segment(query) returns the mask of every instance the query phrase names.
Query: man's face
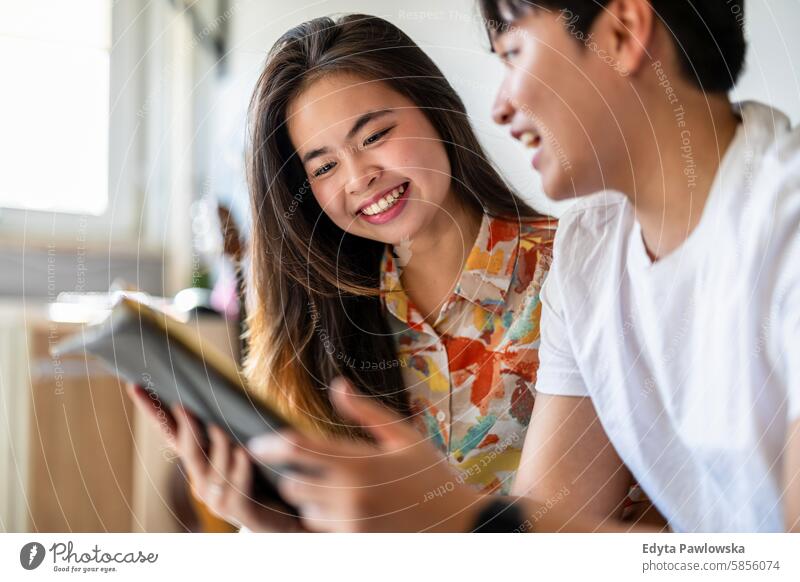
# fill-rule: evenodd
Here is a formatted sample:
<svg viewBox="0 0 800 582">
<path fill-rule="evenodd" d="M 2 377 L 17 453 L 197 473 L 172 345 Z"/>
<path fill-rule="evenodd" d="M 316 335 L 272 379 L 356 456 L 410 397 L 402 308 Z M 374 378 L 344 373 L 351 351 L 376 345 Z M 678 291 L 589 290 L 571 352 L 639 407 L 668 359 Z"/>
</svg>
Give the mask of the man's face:
<svg viewBox="0 0 800 582">
<path fill-rule="evenodd" d="M 506 14 L 509 25 L 497 31 L 493 38 L 493 47 L 505 65 L 506 72 L 493 107 L 493 117 L 497 123 L 510 126 L 511 134 L 532 149 L 532 165 L 541 175 L 545 192 L 551 199 L 560 200 L 589 194 L 612 187 L 609 173 L 617 171 L 620 159 L 625 159 L 625 142 L 618 122 L 621 100 L 620 84 L 625 82 L 625 74 L 604 49 L 610 39 L 597 38 L 593 31 L 585 34 L 578 30 L 574 16 L 567 11 L 556 12 L 538 9 L 525 11 L 518 19 Z"/>
</svg>

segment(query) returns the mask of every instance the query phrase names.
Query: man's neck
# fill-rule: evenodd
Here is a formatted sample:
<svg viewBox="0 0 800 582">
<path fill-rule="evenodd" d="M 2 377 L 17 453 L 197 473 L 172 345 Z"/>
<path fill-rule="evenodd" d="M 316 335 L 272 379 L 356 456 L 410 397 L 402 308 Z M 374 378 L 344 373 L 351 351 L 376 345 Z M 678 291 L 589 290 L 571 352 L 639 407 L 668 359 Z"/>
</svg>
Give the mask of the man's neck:
<svg viewBox="0 0 800 582">
<path fill-rule="evenodd" d="M 636 215 L 641 226 L 645 246 L 651 259 L 655 261 L 673 252 L 687 239 L 699 223 L 722 160 L 734 138 L 739 121 L 725 97 L 705 96 L 698 92 L 685 92 L 681 102 L 655 110 L 648 111 L 648 127 L 653 127 L 635 148 L 637 154 L 631 156 L 633 175 L 624 191 L 635 207 Z"/>
</svg>

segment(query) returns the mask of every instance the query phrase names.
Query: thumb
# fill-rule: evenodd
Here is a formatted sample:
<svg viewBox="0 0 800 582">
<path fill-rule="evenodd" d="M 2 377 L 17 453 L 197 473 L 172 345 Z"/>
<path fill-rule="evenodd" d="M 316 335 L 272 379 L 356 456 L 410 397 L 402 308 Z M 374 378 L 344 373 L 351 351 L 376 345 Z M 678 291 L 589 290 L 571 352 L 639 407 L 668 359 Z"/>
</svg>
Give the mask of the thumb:
<svg viewBox="0 0 800 582">
<path fill-rule="evenodd" d="M 378 402 L 374 396 L 357 393 L 351 382 L 340 376 L 332 381 L 330 387 L 332 400 L 336 409 L 343 417 L 356 422 L 365 429 L 382 445 L 400 448 L 414 443 L 420 440 L 420 435 L 406 421 L 401 415 Z"/>
</svg>

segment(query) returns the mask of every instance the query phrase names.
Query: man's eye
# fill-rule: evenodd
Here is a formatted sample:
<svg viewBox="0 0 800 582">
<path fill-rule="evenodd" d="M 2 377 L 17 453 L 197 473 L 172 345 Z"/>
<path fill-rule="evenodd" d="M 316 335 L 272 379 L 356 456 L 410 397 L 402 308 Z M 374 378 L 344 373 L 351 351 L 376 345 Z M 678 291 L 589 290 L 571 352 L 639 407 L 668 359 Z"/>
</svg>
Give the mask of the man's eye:
<svg viewBox="0 0 800 582">
<path fill-rule="evenodd" d="M 392 127 L 390 127 L 374 134 L 365 139 L 362 146 L 368 146 L 373 144 L 380 140 L 380 139 L 391 131 Z"/>
<path fill-rule="evenodd" d="M 500 57 L 503 61 L 507 62 L 519 54 L 519 50 L 517 49 L 510 49 L 510 50 L 502 52 L 500 55 Z"/>
<path fill-rule="evenodd" d="M 319 177 L 329 172 L 335 165 L 332 161 L 318 168 L 314 173 L 313 172 L 314 177 Z"/>
</svg>

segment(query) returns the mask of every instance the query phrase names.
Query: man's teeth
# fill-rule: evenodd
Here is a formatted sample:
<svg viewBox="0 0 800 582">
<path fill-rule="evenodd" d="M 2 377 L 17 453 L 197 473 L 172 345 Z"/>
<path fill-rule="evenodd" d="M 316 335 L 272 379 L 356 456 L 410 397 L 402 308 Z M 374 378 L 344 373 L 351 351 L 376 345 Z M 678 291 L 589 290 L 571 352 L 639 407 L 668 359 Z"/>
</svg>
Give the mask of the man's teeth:
<svg viewBox="0 0 800 582">
<path fill-rule="evenodd" d="M 541 142 L 541 138 L 537 134 L 527 131 L 520 135 L 520 141 L 527 147 L 538 147 Z"/>
<path fill-rule="evenodd" d="M 393 190 L 377 202 L 365 207 L 361 212 L 366 215 L 371 216 L 381 213 L 393 206 L 404 192 L 406 186 L 402 185 Z"/>
</svg>

